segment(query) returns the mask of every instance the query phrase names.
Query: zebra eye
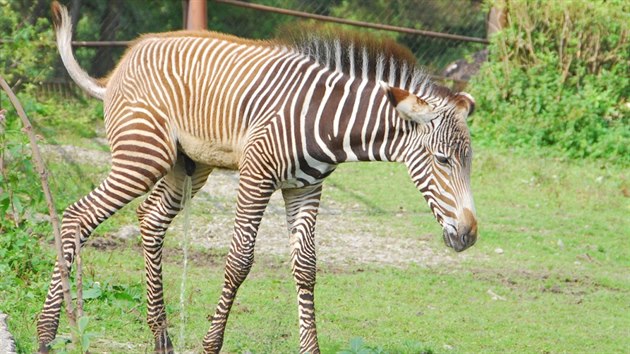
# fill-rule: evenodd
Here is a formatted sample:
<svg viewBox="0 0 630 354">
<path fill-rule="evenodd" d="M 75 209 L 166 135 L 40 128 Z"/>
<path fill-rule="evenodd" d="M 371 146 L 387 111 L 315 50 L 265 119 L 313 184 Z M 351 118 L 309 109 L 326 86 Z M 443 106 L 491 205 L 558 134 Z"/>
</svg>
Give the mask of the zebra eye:
<svg viewBox="0 0 630 354">
<path fill-rule="evenodd" d="M 441 164 L 446 165 L 449 163 L 449 160 L 447 156 L 440 154 L 435 154 L 435 158 L 437 162 Z"/>
</svg>

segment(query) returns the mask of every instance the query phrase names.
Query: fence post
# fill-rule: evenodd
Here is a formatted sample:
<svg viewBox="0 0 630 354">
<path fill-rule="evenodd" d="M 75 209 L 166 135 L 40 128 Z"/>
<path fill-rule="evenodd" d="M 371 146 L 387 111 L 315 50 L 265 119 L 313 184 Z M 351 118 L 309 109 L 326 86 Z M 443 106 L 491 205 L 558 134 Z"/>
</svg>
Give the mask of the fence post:
<svg viewBox="0 0 630 354">
<path fill-rule="evenodd" d="M 207 0 L 183 0 L 184 18 L 184 28 L 188 30 L 203 30 L 207 29 Z"/>
</svg>

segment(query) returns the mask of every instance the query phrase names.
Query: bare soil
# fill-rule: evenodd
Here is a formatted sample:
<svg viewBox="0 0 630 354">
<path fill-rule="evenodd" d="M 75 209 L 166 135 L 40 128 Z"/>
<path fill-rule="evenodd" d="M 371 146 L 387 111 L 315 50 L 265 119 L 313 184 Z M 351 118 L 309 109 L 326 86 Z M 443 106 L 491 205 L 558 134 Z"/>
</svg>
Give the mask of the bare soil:
<svg viewBox="0 0 630 354">
<path fill-rule="evenodd" d="M 446 263 L 451 264 L 458 263 L 466 258 L 465 254 L 455 254 L 444 246 L 436 247 L 436 243 L 429 240 L 440 235 L 420 235 L 416 237 L 401 237 L 381 222 L 372 221 L 367 210 L 358 205 L 345 205 L 323 198 L 318 218 L 316 240 L 318 264 L 339 267 L 373 264 L 378 265 L 403 266 L 413 264 L 430 267 Z M 197 249 L 227 250 L 230 244 L 233 226 L 236 195 L 238 187 L 238 174 L 232 171 L 216 170 L 210 176 L 206 184 L 193 200 L 191 205 L 190 244 Z M 288 257 L 290 250 L 281 193 L 276 192 L 267 209 L 260 228 L 256 246 L 256 256 L 275 256 Z M 61 146 L 43 145 L 42 149 L 48 158 L 69 163 L 91 164 L 101 167 L 109 163 L 110 159 L 107 152 L 67 145 Z M 169 230 L 168 238 L 181 240 L 183 233 L 183 217 L 179 216 Z M 121 227 L 115 238 L 126 239 L 138 232 L 137 225 Z M 94 246 L 104 248 L 115 246 L 116 242 L 91 240 Z"/>
</svg>

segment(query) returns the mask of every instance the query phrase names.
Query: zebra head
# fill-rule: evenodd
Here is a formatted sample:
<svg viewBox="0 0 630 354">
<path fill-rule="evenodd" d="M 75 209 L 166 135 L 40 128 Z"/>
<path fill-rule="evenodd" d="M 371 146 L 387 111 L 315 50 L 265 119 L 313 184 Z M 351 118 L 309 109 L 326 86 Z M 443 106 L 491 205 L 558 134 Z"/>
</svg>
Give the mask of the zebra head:
<svg viewBox="0 0 630 354">
<path fill-rule="evenodd" d="M 386 87 L 387 97 L 395 108 L 400 118 L 409 122 L 409 142 L 404 153 L 404 160 L 413 181 L 428 203 L 434 215 L 443 228 L 444 243 L 458 252 L 465 250 L 477 241 L 477 224 L 470 182 L 472 155 L 470 135 L 466 120 L 474 109 L 474 99 L 466 93 L 431 95 L 425 100 L 407 91 L 392 87 Z"/>
</svg>

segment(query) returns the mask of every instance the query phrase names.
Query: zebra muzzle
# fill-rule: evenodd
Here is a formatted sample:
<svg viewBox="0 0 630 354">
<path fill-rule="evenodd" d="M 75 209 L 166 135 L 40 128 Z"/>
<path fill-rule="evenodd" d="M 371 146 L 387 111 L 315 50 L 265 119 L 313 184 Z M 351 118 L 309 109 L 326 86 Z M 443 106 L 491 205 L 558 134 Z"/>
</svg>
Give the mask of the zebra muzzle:
<svg viewBox="0 0 630 354">
<path fill-rule="evenodd" d="M 444 227 L 443 236 L 444 241 L 447 247 L 453 248 L 457 252 L 461 252 L 472 246 L 476 241 L 476 231 L 469 228 L 463 228 L 461 233 L 449 226 Z"/>
</svg>

